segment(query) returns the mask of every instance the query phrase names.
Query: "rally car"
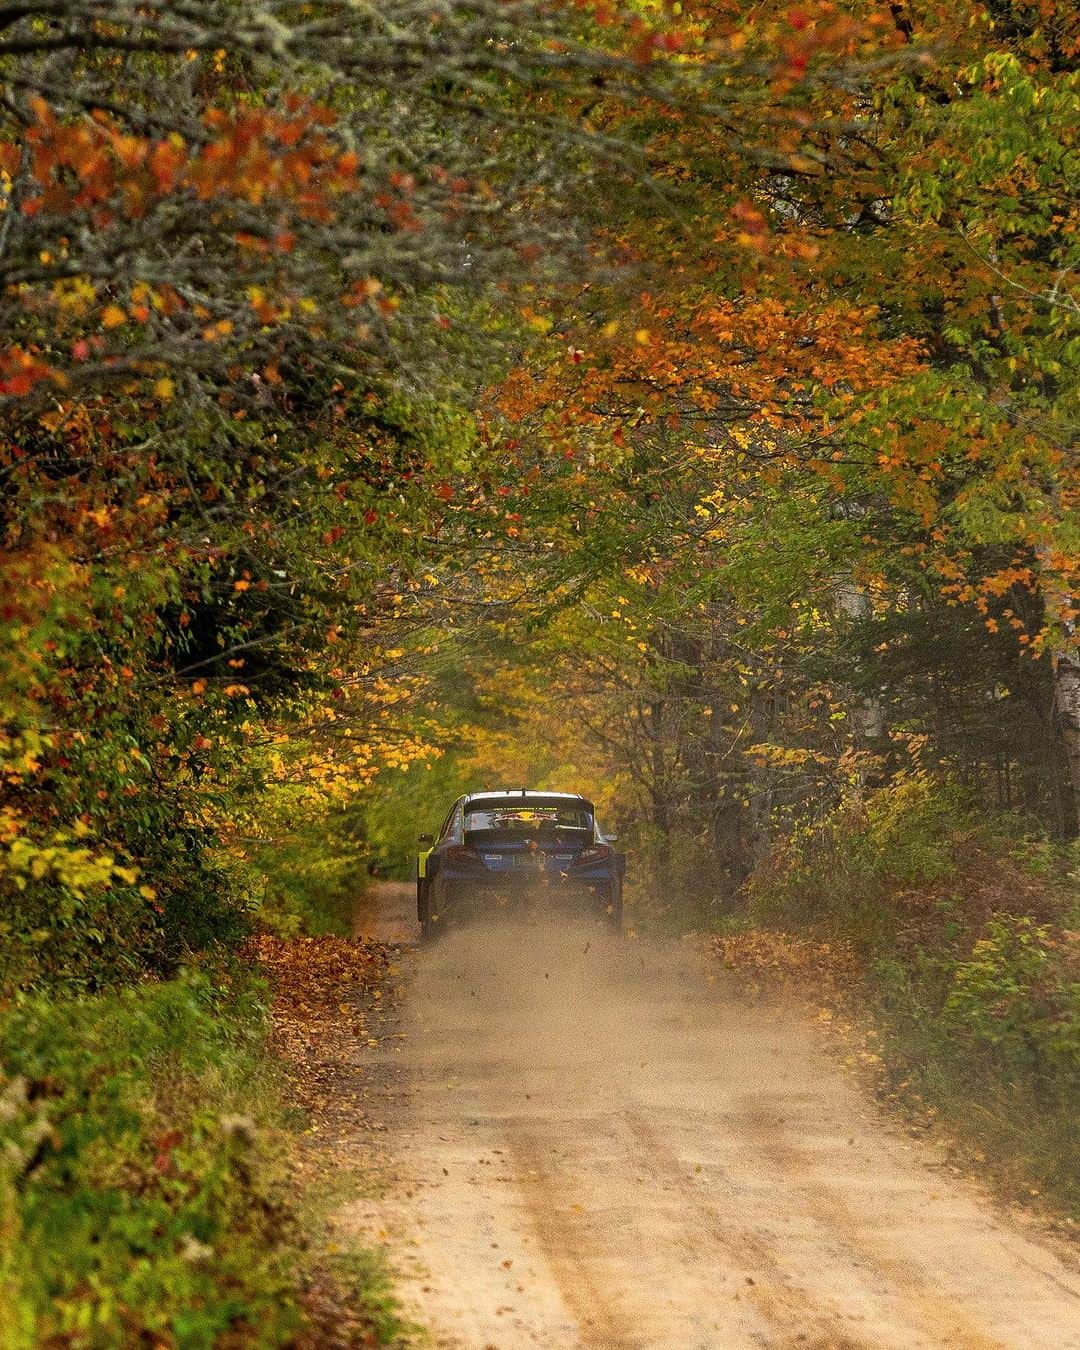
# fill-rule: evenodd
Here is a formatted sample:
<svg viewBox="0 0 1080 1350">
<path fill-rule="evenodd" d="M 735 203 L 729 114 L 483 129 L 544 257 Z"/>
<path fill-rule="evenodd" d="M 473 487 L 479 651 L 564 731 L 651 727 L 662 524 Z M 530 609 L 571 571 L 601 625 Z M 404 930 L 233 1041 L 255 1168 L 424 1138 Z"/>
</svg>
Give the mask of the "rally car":
<svg viewBox="0 0 1080 1350">
<path fill-rule="evenodd" d="M 576 794 L 522 790 L 481 791 L 460 797 L 450 809 L 438 836 L 421 835 L 417 871 L 417 909 L 424 941 L 446 926 L 503 908 L 516 909 L 534 906 L 562 906 L 601 917 L 615 930 L 621 926 L 625 855 L 611 848 L 616 836 L 605 836 L 598 825 L 592 802 Z"/>
</svg>

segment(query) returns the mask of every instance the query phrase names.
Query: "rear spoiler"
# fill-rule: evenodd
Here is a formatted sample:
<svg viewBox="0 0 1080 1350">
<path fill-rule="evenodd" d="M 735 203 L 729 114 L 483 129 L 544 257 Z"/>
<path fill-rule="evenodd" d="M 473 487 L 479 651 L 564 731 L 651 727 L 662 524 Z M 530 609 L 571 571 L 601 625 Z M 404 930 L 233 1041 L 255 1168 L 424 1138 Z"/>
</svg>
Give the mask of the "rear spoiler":
<svg viewBox="0 0 1080 1350">
<path fill-rule="evenodd" d="M 495 809 L 499 807 L 512 807 L 515 803 L 513 797 L 488 797 L 479 794 L 467 803 L 467 809 Z M 595 807 L 591 801 L 582 797 L 578 797 L 568 800 L 552 797 L 545 804 L 551 806 L 564 805 L 568 807 L 579 804 L 584 807 L 594 819 L 596 814 Z M 537 791 L 536 796 L 543 798 L 544 794 Z M 518 796 L 517 801 L 521 802 L 522 798 Z"/>
</svg>

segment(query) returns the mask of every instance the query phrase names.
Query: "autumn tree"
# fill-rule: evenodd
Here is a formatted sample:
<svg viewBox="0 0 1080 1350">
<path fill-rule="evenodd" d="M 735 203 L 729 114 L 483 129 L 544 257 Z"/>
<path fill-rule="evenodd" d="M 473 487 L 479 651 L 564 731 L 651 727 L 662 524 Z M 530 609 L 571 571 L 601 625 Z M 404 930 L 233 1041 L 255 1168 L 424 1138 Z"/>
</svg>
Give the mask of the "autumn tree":
<svg viewBox="0 0 1080 1350">
<path fill-rule="evenodd" d="M 630 121 L 647 154 L 674 165 L 669 189 L 685 209 L 657 228 L 646 200 L 628 191 L 598 229 L 599 246 L 629 262 L 608 286 L 568 292 L 547 313 L 551 338 L 529 355 L 499 393 L 499 410 L 517 438 L 556 446 L 546 465 L 584 508 L 558 566 L 584 596 L 598 578 L 643 566 L 659 589 L 693 559 L 699 582 L 647 605 L 661 623 L 696 623 L 684 604 L 691 593 L 743 618 L 753 650 L 791 680 L 793 658 L 779 656 L 794 632 L 810 658 L 801 679 L 809 698 L 817 680 L 849 687 L 850 750 L 884 752 L 883 769 L 928 730 L 956 725 L 946 711 L 922 721 L 944 667 L 956 671 L 974 751 L 943 735 L 927 753 L 976 774 L 991 795 L 1003 772 L 1048 822 L 1069 829 L 1074 815 L 1059 767 L 1074 742 L 1076 460 L 1071 448 L 1073 226 L 1069 166 L 1075 126 L 1075 18 L 1069 7 L 997 6 L 961 24 L 931 7 L 854 4 L 792 10 L 763 6 L 748 17 L 722 5 L 699 5 L 686 22 L 703 46 L 736 48 L 756 60 L 771 97 L 748 100 L 741 138 L 696 135 L 677 117 Z M 866 708 L 885 712 L 886 690 L 913 689 L 913 662 L 921 662 L 921 709 L 870 735 Z M 1058 733 L 1031 730 L 1055 701 Z M 817 753 L 809 717 L 800 744 L 777 749 Z M 625 111 L 608 107 L 609 125 L 626 125 Z M 833 717 L 832 696 L 807 704 Z M 859 596 L 860 624 L 842 596 Z M 851 78 L 829 79 L 837 59 Z"/>
<path fill-rule="evenodd" d="M 215 847 L 246 820 L 262 783 L 364 783 L 380 760 L 423 751 L 391 713 L 406 685 L 381 627 L 417 575 L 457 474 L 489 449 L 471 424 L 471 398 L 506 330 L 502 286 L 569 265 L 570 201 L 588 183 L 588 161 L 569 121 L 519 112 L 530 91 L 557 87 L 569 100 L 601 83 L 620 99 L 663 92 L 682 77 L 641 24 L 628 54 L 578 42 L 572 14 L 520 5 L 386 6 L 197 3 L 180 6 L 62 1 L 0 13 L 0 163 L 4 193 L 0 240 L 4 494 L 5 644 L 14 654 L 1 687 L 5 785 L 0 817 L 11 970 L 94 982 L 169 960 L 231 927 L 231 901 Z"/>
</svg>

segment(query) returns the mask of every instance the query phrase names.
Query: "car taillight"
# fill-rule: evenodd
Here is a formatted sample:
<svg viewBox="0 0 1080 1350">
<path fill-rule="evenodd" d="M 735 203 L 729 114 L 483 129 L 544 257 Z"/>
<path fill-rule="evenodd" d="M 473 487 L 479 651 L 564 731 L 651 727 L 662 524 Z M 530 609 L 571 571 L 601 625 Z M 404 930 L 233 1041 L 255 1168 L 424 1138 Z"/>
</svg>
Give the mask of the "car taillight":
<svg viewBox="0 0 1080 1350">
<path fill-rule="evenodd" d="M 445 854 L 446 863 L 460 867 L 483 867 L 484 863 L 481 855 L 471 848 L 465 846 L 455 845 L 447 848 Z"/>
<path fill-rule="evenodd" d="M 576 861 L 577 865 L 590 865 L 607 860 L 611 851 L 606 845 L 592 845 L 581 850 L 577 856 Z"/>
</svg>

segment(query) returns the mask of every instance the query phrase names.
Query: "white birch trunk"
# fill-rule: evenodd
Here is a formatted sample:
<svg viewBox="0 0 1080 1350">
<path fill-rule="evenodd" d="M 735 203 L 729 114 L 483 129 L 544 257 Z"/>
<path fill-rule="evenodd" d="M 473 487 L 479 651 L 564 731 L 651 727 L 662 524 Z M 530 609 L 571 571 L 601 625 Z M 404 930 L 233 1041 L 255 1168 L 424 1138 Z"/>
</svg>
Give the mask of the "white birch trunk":
<svg viewBox="0 0 1080 1350">
<path fill-rule="evenodd" d="M 1077 818 L 1076 823 L 1080 829 L 1080 652 L 1073 648 L 1052 651 L 1054 704 L 1055 718 L 1065 751 Z"/>
<path fill-rule="evenodd" d="M 1071 617 L 1073 596 L 1057 583 L 1048 551 L 1042 547 L 1036 551 L 1044 568 L 1040 579 L 1051 636 L 1049 651 L 1052 664 L 1052 678 L 1054 722 L 1065 752 L 1069 779 L 1073 795 L 1074 823 L 1080 830 L 1080 648 L 1076 626 Z M 1060 617 L 1061 627 L 1055 631 L 1054 624 Z"/>
<path fill-rule="evenodd" d="M 856 621 L 866 621 L 872 618 L 873 608 L 869 597 L 849 576 L 839 575 L 833 579 L 833 594 L 837 611 L 847 618 Z M 853 711 L 855 727 L 863 740 L 875 740 L 885 735 L 886 721 L 883 707 L 879 699 L 868 697 L 861 700 Z"/>
</svg>

